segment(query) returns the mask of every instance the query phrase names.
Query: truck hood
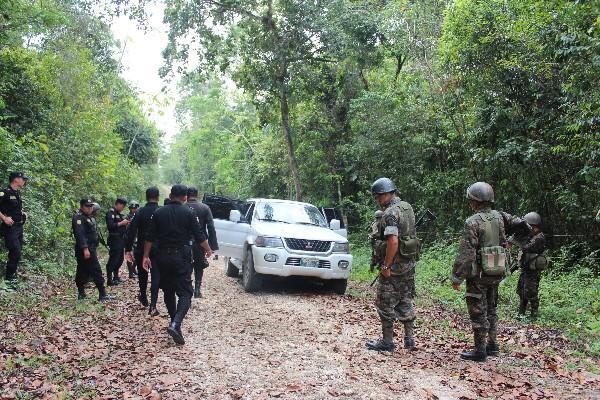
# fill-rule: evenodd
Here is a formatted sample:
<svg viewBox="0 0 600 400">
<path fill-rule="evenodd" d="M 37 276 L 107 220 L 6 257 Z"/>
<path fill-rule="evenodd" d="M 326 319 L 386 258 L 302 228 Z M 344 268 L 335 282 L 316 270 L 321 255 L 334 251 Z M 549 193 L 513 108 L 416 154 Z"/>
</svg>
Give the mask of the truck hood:
<svg viewBox="0 0 600 400">
<path fill-rule="evenodd" d="M 252 225 L 258 235 L 269 236 L 274 236 L 286 238 L 306 239 L 313 240 L 343 242 L 347 242 L 347 239 L 333 231 L 327 228 L 309 225 L 293 224 L 270 222 L 254 221 Z"/>
</svg>

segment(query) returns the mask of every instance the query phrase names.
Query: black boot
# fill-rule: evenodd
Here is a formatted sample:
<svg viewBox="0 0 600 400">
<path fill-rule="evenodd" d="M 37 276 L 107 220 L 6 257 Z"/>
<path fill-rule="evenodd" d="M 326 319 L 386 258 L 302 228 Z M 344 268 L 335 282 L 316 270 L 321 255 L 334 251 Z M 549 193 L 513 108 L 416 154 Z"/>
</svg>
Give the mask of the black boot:
<svg viewBox="0 0 600 400">
<path fill-rule="evenodd" d="M 414 321 L 410 321 L 408 322 L 404 322 L 404 347 L 411 350 L 416 348 L 415 342 L 414 339 Z"/>
<path fill-rule="evenodd" d="M 195 281 L 194 296 L 195 299 L 201 298 L 202 297 L 201 290 L 201 282 L 197 281 Z"/>
<path fill-rule="evenodd" d="M 487 334 L 487 330 L 483 329 L 474 330 L 474 338 L 475 346 L 474 350 L 462 352 L 460 355 L 462 359 L 471 361 L 482 362 L 486 361 L 486 351 L 485 342 Z"/>
<path fill-rule="evenodd" d="M 148 299 L 146 293 L 139 293 L 138 295 L 138 299 L 142 305 L 142 306 L 147 307 L 148 307 L 149 303 L 148 304 Z"/>
<path fill-rule="evenodd" d="M 160 314 L 156 307 L 150 305 L 148 314 L 153 317 L 158 316 Z"/>
<path fill-rule="evenodd" d="M 395 351 L 395 346 L 393 342 L 393 323 L 386 321 L 382 321 L 382 338 L 377 340 L 369 340 L 366 344 L 368 350 L 383 351 Z"/>
<path fill-rule="evenodd" d="M 521 299 L 518 312 L 521 315 L 525 315 L 527 306 L 527 299 Z"/>
<path fill-rule="evenodd" d="M 86 297 L 85 291 L 84 287 L 78 287 L 78 300 L 84 300 Z"/>
<path fill-rule="evenodd" d="M 181 326 L 180 323 L 174 322 L 172 322 L 167 329 L 168 334 L 172 337 L 176 344 L 181 345 L 185 344 L 185 341 L 181 330 Z"/>
<path fill-rule="evenodd" d="M 489 340 L 486 346 L 486 352 L 487 356 L 490 356 L 495 357 L 499 355 L 499 347 L 497 343 L 498 342 L 491 342 Z"/>
<path fill-rule="evenodd" d="M 103 285 L 98 287 L 99 295 L 99 300 L 100 302 L 104 302 L 111 301 L 116 299 L 115 297 L 106 293 L 106 290 L 104 286 Z"/>
<path fill-rule="evenodd" d="M 135 272 L 135 264 L 128 262 L 127 261 L 127 266 L 130 280 L 131 279 L 135 279 L 137 275 Z"/>
</svg>

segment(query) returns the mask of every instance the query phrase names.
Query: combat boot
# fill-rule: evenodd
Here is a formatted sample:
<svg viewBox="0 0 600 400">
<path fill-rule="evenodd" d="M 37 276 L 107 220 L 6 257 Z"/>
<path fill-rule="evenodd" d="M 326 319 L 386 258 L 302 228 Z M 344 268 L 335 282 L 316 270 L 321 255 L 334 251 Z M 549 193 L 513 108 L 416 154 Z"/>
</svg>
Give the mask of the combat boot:
<svg viewBox="0 0 600 400">
<path fill-rule="evenodd" d="M 116 300 L 116 297 L 112 295 L 106 294 L 99 296 L 99 301 L 105 303 L 103 302 L 107 302 L 111 301 Z"/>
<path fill-rule="evenodd" d="M 404 348 L 411 350 L 416 348 L 414 347 L 416 347 L 414 339 L 414 321 L 407 321 L 409 322 L 404 322 Z"/>
<path fill-rule="evenodd" d="M 148 299 L 146 293 L 139 293 L 138 295 L 138 299 L 140 302 L 142 306 L 146 307 L 150 306 L 149 305 Z"/>
<path fill-rule="evenodd" d="M 179 322 L 173 321 L 171 323 L 167 329 L 168 334 L 172 337 L 176 344 L 181 345 L 185 344 L 185 342 L 181 329 L 181 325 Z"/>
<path fill-rule="evenodd" d="M 366 344 L 368 350 L 383 351 L 395 351 L 395 346 L 393 342 L 393 323 L 386 321 L 382 321 L 382 339 L 368 341 Z"/>
<path fill-rule="evenodd" d="M 521 299 L 518 312 L 521 315 L 525 315 L 527 306 L 527 300 L 525 299 Z"/>
<path fill-rule="evenodd" d="M 483 362 L 487 359 L 485 341 L 487 334 L 487 330 L 478 329 L 474 331 L 474 338 L 475 346 L 474 350 L 462 352 L 460 356 L 463 360 L 467 360 L 479 362 Z"/>
<path fill-rule="evenodd" d="M 497 343 L 498 342 L 494 342 L 488 341 L 488 342 L 486 345 L 486 352 L 487 356 L 490 356 L 495 357 L 499 355 L 499 347 Z"/>
<path fill-rule="evenodd" d="M 148 314 L 152 317 L 155 317 L 159 315 L 160 314 L 156 307 L 150 307 L 149 310 Z"/>
<path fill-rule="evenodd" d="M 85 289 L 83 288 L 78 288 L 78 300 L 84 300 L 86 298 Z"/>
</svg>

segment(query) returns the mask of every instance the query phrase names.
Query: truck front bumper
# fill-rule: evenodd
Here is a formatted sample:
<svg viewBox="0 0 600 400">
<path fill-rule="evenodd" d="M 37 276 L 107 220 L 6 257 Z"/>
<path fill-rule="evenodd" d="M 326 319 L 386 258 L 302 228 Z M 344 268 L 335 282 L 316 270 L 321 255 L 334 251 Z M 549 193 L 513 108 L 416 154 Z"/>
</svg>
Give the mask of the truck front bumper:
<svg viewBox="0 0 600 400">
<path fill-rule="evenodd" d="M 314 277 L 326 280 L 337 279 L 348 279 L 351 273 L 353 256 L 349 254 L 334 253 L 330 254 L 320 255 L 300 253 L 291 253 L 285 249 L 281 248 L 271 248 L 253 247 L 254 268 L 257 273 L 287 277 L 288 276 L 303 276 Z"/>
</svg>

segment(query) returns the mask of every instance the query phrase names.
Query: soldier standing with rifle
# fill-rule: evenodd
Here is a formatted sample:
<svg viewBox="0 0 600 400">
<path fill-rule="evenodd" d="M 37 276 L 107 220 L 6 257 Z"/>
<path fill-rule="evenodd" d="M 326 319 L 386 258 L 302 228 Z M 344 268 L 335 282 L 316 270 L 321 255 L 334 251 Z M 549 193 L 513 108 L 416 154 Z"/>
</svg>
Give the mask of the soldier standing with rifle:
<svg viewBox="0 0 600 400">
<path fill-rule="evenodd" d="M 195 241 L 195 245 L 203 248 L 207 257 L 211 256 L 212 252 L 208 243 L 206 233 L 201 230 L 198 219 L 192 210 L 184 204 L 187 199 L 187 186 L 177 184 L 172 187 L 170 196 L 171 200 L 167 205 L 156 210 L 153 214 L 149 232 L 145 239 L 143 261 L 143 267 L 147 272 L 151 267 L 160 269 L 161 284 L 164 294 L 165 304 L 172 322 L 166 330 L 176 343 L 181 345 L 185 343 L 181 329 L 181 325 L 191 305 L 191 299 L 193 292 L 191 281 L 191 275 L 192 271 L 190 241 Z M 150 258 L 153 243 L 157 243 L 158 249 L 156 260 L 154 266 Z M 176 294 L 179 300 L 176 304 Z"/>
<path fill-rule="evenodd" d="M 75 281 L 78 291 L 78 299 L 82 300 L 86 297 L 85 290 L 85 285 L 91 277 L 94 282 L 99 292 L 99 300 L 103 302 L 113 298 L 106 294 L 101 268 L 98 260 L 97 253 L 98 237 L 96 220 L 92 215 L 94 202 L 88 198 L 84 198 L 80 200 L 80 210 L 72 217 L 72 231 L 75 238 L 75 255 L 77 262 L 77 267 Z"/>
<path fill-rule="evenodd" d="M 377 290 L 376 305 L 382 326 L 382 339 L 368 341 L 366 345 L 369 350 L 384 351 L 393 351 L 395 347 L 393 340 L 394 321 L 399 320 L 404 324 L 404 347 L 408 349 L 416 348 L 413 335 L 415 315 L 413 308 L 413 293 L 416 259 L 418 255 L 420 244 L 416 237 L 415 218 L 411 205 L 397 197 L 395 184 L 389 178 L 380 178 L 374 182 L 371 189 L 374 197 L 384 212 L 381 221 L 379 230 L 381 239 L 386 245 L 385 257 L 380 268 L 379 283 Z"/>
<path fill-rule="evenodd" d="M 107 286 L 111 286 L 116 285 L 122 282 L 119 277 L 119 269 L 123 263 L 124 257 L 125 233 L 130 221 L 123 216 L 122 212 L 128 202 L 121 198 L 117 198 L 113 207 L 109 208 L 106 214 L 106 223 L 108 231 L 108 236 L 109 258 L 106 265 L 107 279 Z"/>
<path fill-rule="evenodd" d="M 208 206 L 198 201 L 198 190 L 194 187 L 188 187 L 188 193 L 187 204 L 195 213 L 201 226 L 201 230 L 207 234 L 210 248 L 214 251 L 219 249 L 212 213 Z M 199 246 L 192 246 L 193 265 L 194 273 L 194 298 L 202 298 L 201 287 L 203 277 L 204 269 L 208 267 L 209 263 L 206 255 Z"/>
<path fill-rule="evenodd" d="M 0 220 L 2 223 L 0 226 L 0 236 L 4 236 L 5 245 L 8 251 L 8 259 L 6 265 L 5 280 L 14 285 L 17 281 L 17 267 L 22 255 L 23 237 L 23 228 L 27 216 L 22 209 L 21 189 L 25 186 L 28 177 L 21 172 L 13 172 L 9 174 L 9 186 L 0 190 Z"/>
<path fill-rule="evenodd" d="M 499 354 L 499 348 L 497 342 L 497 310 L 498 288 L 501 281 L 507 273 L 506 256 L 506 231 L 513 231 L 523 226 L 523 221 L 506 213 L 492 210 L 495 198 L 492 186 L 484 182 L 477 182 L 468 187 L 466 196 L 470 207 L 475 213 L 465 221 L 464 235 L 461 241 L 450 279 L 455 290 L 460 291 L 461 283 L 466 279 L 466 292 L 465 297 L 474 335 L 474 350 L 460 353 L 462 359 L 481 362 L 485 361 L 487 356 L 495 356 Z"/>
<path fill-rule="evenodd" d="M 522 241 L 517 238 L 513 241 L 521 248 L 522 254 L 519 264 L 521 268 L 521 272 L 517 287 L 517 293 L 520 298 L 519 314 L 524 315 L 529 304 L 531 308 L 531 318 L 535 320 L 538 316 L 539 304 L 539 299 L 538 295 L 541 272 L 547 267 L 547 259 L 543 254 L 545 250 L 545 237 L 541 230 L 541 218 L 539 214 L 535 212 L 530 212 L 524 216 L 524 220 L 529 224 L 532 230 L 530 234 Z"/>
<path fill-rule="evenodd" d="M 138 210 L 127 229 L 125 249 L 127 261 L 133 263 L 139 267 L 138 281 L 139 285 L 139 292 L 138 299 L 144 307 L 149 307 L 149 315 L 158 317 L 159 313 L 156 307 L 158 297 L 160 278 L 160 272 L 157 267 L 151 268 L 150 272 L 151 276 L 151 292 L 150 303 L 148 303 L 147 293 L 148 275 L 148 271 L 141 267 L 143 258 L 144 248 L 143 244 L 148 234 L 152 220 L 152 216 L 159 207 L 159 189 L 156 187 L 149 187 L 146 191 L 146 202 L 145 206 Z M 155 244 L 151 249 L 149 255 L 151 263 L 155 263 L 157 252 L 157 247 Z M 136 239 L 140 244 L 135 246 Z"/>
</svg>

